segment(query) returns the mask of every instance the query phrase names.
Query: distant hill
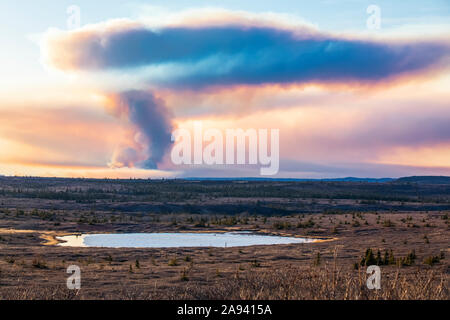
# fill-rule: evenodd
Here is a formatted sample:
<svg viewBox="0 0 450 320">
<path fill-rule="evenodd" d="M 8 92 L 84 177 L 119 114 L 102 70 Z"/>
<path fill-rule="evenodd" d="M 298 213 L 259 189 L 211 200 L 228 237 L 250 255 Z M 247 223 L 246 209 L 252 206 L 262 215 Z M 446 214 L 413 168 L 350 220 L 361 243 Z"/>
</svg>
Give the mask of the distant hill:
<svg viewBox="0 0 450 320">
<path fill-rule="evenodd" d="M 340 181 L 359 182 L 377 182 L 377 183 L 394 181 L 396 179 L 390 178 L 365 178 L 349 177 L 345 177 L 345 178 L 325 179 L 320 179 L 320 181 Z"/>
<path fill-rule="evenodd" d="M 402 177 L 397 179 L 393 178 L 362 178 L 354 177 L 332 178 L 317 179 L 287 178 L 278 178 L 256 177 L 191 177 L 183 178 L 180 180 L 195 181 L 259 181 L 298 182 L 321 182 L 319 181 L 328 182 L 356 182 L 379 183 L 409 183 L 432 184 L 450 184 L 450 177 L 444 176 L 411 176 L 409 177 Z"/>
<path fill-rule="evenodd" d="M 123 181 L 146 181 L 169 180 L 201 181 L 240 181 L 244 182 L 248 181 L 252 181 L 256 182 L 260 181 L 289 182 L 335 182 L 386 183 L 410 183 L 438 185 L 450 185 L 450 176 L 414 176 L 397 178 L 364 178 L 354 177 L 332 178 L 315 179 L 309 178 L 280 178 L 258 177 L 187 177 L 170 179 L 105 179 L 83 178 L 67 178 L 45 177 L 28 177 L 6 176 L 0 174 L 0 180 L 32 181 L 36 181 L 40 180 L 57 182 L 72 181 L 79 181 L 84 182 L 89 181 L 93 182 L 98 181 L 116 182 Z"/>
<path fill-rule="evenodd" d="M 249 177 L 214 177 L 190 177 L 186 178 L 182 178 L 182 180 L 197 181 L 274 181 L 287 182 L 291 181 L 300 182 L 312 182 L 316 181 L 337 182 L 343 181 L 346 182 L 378 182 L 378 183 L 394 181 L 396 179 L 388 178 L 359 178 L 355 177 L 335 178 L 313 179 L 289 178 L 271 178 Z"/>
<path fill-rule="evenodd" d="M 410 177 L 403 177 L 395 180 L 395 183 L 411 183 L 430 184 L 450 184 L 450 177 L 446 176 L 412 176 Z"/>
</svg>

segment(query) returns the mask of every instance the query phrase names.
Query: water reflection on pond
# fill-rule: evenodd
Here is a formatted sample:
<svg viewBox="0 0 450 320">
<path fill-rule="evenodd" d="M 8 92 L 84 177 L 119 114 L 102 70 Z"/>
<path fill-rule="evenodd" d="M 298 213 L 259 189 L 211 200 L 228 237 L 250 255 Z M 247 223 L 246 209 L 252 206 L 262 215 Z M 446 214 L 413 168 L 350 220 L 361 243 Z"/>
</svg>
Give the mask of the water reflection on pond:
<svg viewBox="0 0 450 320">
<path fill-rule="evenodd" d="M 136 233 L 114 234 L 86 234 L 57 237 L 57 239 L 63 241 L 59 246 L 80 247 L 97 247 L 120 248 L 159 248 L 182 247 L 230 247 L 260 245 L 290 244 L 297 243 L 310 243 L 316 241 L 315 239 L 262 235 L 242 232 L 228 232 L 226 233 Z"/>
</svg>

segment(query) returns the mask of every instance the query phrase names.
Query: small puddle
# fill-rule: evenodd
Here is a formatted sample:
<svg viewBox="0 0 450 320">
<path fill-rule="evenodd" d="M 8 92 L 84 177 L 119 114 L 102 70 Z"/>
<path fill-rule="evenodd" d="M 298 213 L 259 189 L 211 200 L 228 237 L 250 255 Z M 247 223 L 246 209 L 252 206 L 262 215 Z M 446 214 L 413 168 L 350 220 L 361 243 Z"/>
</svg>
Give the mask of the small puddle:
<svg viewBox="0 0 450 320">
<path fill-rule="evenodd" d="M 138 233 L 116 234 L 87 234 L 56 237 L 58 240 L 65 241 L 58 246 L 79 247 L 94 247 L 117 248 L 168 248 L 191 247 L 237 247 L 242 246 L 267 245 L 305 243 L 312 243 L 318 239 L 277 236 L 263 235 L 240 232 L 229 232 L 225 233 Z"/>
</svg>

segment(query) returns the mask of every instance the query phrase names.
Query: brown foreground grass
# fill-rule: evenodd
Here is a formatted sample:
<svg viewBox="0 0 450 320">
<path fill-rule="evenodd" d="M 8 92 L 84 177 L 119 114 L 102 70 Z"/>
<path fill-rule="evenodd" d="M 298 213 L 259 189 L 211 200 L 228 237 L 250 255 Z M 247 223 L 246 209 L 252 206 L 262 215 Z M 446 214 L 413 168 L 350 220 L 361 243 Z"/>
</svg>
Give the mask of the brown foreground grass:
<svg viewBox="0 0 450 320">
<path fill-rule="evenodd" d="M 450 258 L 448 218 L 444 213 L 435 214 L 417 212 L 413 213 L 374 213 L 361 215 L 335 214 L 282 217 L 262 217 L 252 218 L 259 229 L 294 236 L 306 236 L 312 234 L 335 239 L 333 241 L 304 244 L 218 248 L 74 248 L 42 244 L 42 231 L 0 230 L 0 300 L 67 300 L 116 299 L 135 300 L 152 299 L 215 299 L 234 300 L 238 299 L 353 300 L 379 299 L 394 300 L 449 300 Z M 379 264 L 381 269 L 381 290 L 369 290 L 366 285 L 366 260 L 370 264 Z M 81 266 L 82 288 L 78 291 L 69 291 L 66 286 L 67 275 L 66 268 L 73 264 Z M 180 222 L 175 226 L 165 221 L 148 227 L 154 230 L 175 231 L 181 226 Z M 199 232 L 205 229 L 183 224 L 183 231 Z M 250 230 L 252 225 L 240 223 L 235 229 Z M 382 261 L 369 261 L 378 257 L 380 251 Z M 369 248 L 374 251 L 371 259 L 367 254 Z M 388 263 L 384 258 L 385 252 L 389 252 Z M 222 230 L 211 227 L 207 231 Z M 415 258 L 408 259 L 413 251 Z M 309 224 L 314 226 L 308 228 L 302 227 Z M 297 222 L 302 228 L 295 227 Z M 284 229 L 279 230 L 280 223 Z"/>
<path fill-rule="evenodd" d="M 199 290 L 195 287 L 187 289 L 181 297 L 183 299 L 208 299 L 215 297 L 221 299 L 302 300 L 357 300 L 364 299 L 387 300 L 422 299 L 427 300 L 448 299 L 448 280 L 441 275 L 437 275 L 432 271 L 416 272 L 408 276 L 401 276 L 398 271 L 383 281 L 381 290 L 369 290 L 366 285 L 366 275 L 360 272 L 356 277 L 354 273 L 342 272 L 326 268 L 312 269 L 305 271 L 286 269 L 275 272 L 267 271 L 261 274 L 248 273 L 243 279 L 235 279 L 206 289 Z"/>
<path fill-rule="evenodd" d="M 85 299 L 377 299 L 435 299 L 450 300 L 448 281 L 450 277 L 450 189 L 449 185 L 397 183 L 267 182 L 112 181 L 91 180 L 0 178 L 0 299 Z M 283 236 L 307 237 L 331 240 L 301 244 L 216 248 L 76 248 L 58 246 L 53 236 L 84 233 L 183 232 L 224 232 L 242 231 Z M 378 264 L 381 269 L 381 290 L 369 290 L 366 285 L 366 265 Z M 66 288 L 67 268 L 72 264 L 81 268 L 81 291 L 71 291 Z"/>
<path fill-rule="evenodd" d="M 312 267 L 305 270 L 289 267 L 278 270 L 255 272 L 237 273 L 233 278 L 218 280 L 207 286 L 202 285 L 194 281 L 187 282 L 185 286 L 178 286 L 164 292 L 148 287 L 146 291 L 140 286 L 120 286 L 115 293 L 106 295 L 102 299 L 141 300 L 175 299 L 190 300 L 202 299 L 207 300 L 215 299 L 224 300 L 445 300 L 449 299 L 448 276 L 437 273 L 433 270 L 415 270 L 406 275 L 401 273 L 399 268 L 383 275 L 380 290 L 369 290 L 366 285 L 366 275 L 363 269 L 358 272 L 344 272 L 334 267 L 327 266 L 318 268 Z M 19 285 L 15 290 L 0 291 L 0 300 L 76 300 L 93 299 L 80 291 L 72 291 L 62 286 L 53 287 L 36 285 L 23 287 Z"/>
</svg>

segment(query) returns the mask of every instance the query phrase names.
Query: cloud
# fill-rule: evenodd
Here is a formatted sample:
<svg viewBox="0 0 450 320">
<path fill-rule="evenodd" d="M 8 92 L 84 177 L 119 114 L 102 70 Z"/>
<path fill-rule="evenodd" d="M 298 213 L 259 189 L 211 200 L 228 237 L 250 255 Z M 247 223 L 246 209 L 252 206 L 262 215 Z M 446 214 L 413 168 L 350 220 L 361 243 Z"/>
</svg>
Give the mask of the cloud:
<svg viewBox="0 0 450 320">
<path fill-rule="evenodd" d="M 397 177 L 417 175 L 450 175 L 450 167 L 441 167 L 437 166 L 433 167 L 416 165 L 400 165 L 381 163 L 356 162 L 323 164 L 284 159 L 281 159 L 279 173 L 271 178 L 314 178 L 318 179 L 329 178 L 357 177 L 364 178 L 368 177 L 375 178 Z M 206 177 L 260 177 L 258 168 L 246 166 L 233 166 L 232 168 L 220 166 L 199 166 L 191 168 L 187 171 L 177 174 L 178 178 L 195 177 L 203 178 Z"/>
<path fill-rule="evenodd" d="M 367 38 L 337 35 L 321 32 L 309 25 L 290 23 L 284 24 L 270 17 L 260 20 L 258 16 L 248 17 L 247 13 L 223 13 L 219 16 L 210 14 L 180 19 L 175 23 L 144 23 L 125 20 L 117 20 L 91 25 L 75 31 L 48 31 L 42 43 L 42 51 L 47 64 L 64 72 L 81 74 L 88 80 L 96 79 L 107 92 L 108 82 L 125 85 L 110 96 L 113 114 L 127 122 L 132 129 L 131 135 L 116 148 L 110 163 L 111 168 L 137 167 L 142 168 L 154 168 L 163 163 L 171 144 L 170 139 L 173 124 L 204 116 L 220 122 L 228 117 L 231 122 L 228 127 L 277 127 L 282 129 L 283 156 L 317 164 L 324 159 L 330 163 L 343 163 L 349 159 L 366 163 L 386 158 L 385 153 L 403 146 L 413 149 L 420 146 L 432 146 L 449 142 L 448 117 L 440 106 L 447 95 L 438 89 L 445 86 L 445 81 L 432 90 L 425 87 L 424 93 L 438 98 L 426 97 L 427 105 L 415 106 L 420 87 L 414 81 L 428 78 L 431 72 L 448 72 L 450 46 L 449 41 L 430 37 L 422 39 Z M 331 165 L 329 169 L 318 167 L 310 172 L 347 172 Z M 394 86 L 387 80 L 398 80 L 412 85 L 404 89 Z M 250 120 L 237 124 L 251 111 Z M 168 110 L 174 111 L 180 118 L 175 118 Z M 341 88 L 360 89 L 353 92 Z M 377 84 L 377 90 L 372 90 L 372 84 Z M 310 170 L 298 167 L 291 170 Z M 376 170 L 371 165 L 366 171 Z M 123 91 L 129 88 L 140 90 Z"/>
<path fill-rule="evenodd" d="M 135 127 L 136 131 L 133 138 L 132 146 L 128 145 L 121 147 L 115 151 L 110 166 L 116 168 L 137 166 L 142 168 L 153 169 L 157 168 L 157 164 L 161 161 L 164 155 L 171 145 L 171 136 L 172 128 L 170 112 L 165 107 L 163 101 L 156 98 L 151 92 L 134 90 L 111 95 L 111 105 L 114 114 L 119 117 L 124 117 L 130 121 Z"/>
<path fill-rule="evenodd" d="M 114 118 L 99 112 L 91 105 L 85 106 L 78 101 L 68 105 L 63 102 L 49 101 L 45 106 L 28 102 L 24 105 L 20 104 L 7 104 L 0 108 L 0 154 L 0 162 L 8 161 L 23 162 L 35 162 L 40 161 L 46 163 L 91 166 L 105 165 L 111 155 L 111 151 L 117 144 L 126 131 Z"/>
<path fill-rule="evenodd" d="M 213 85 L 255 84 L 275 83 L 306 83 L 311 82 L 334 83 L 346 82 L 371 83 L 402 75 L 430 70 L 445 66 L 450 56 L 450 45 L 442 41 L 380 41 L 345 38 L 319 32 L 307 26 L 302 27 L 282 28 L 265 24 L 240 25 L 238 21 L 232 20 L 228 26 L 222 22 L 218 25 L 185 25 L 150 27 L 142 23 L 118 21 L 69 32 L 57 31 L 49 32 L 46 37 L 47 59 L 50 64 L 59 69 L 69 71 L 113 71 L 132 72 L 143 77 L 149 83 L 157 86 L 180 87 L 203 87 Z"/>
</svg>

